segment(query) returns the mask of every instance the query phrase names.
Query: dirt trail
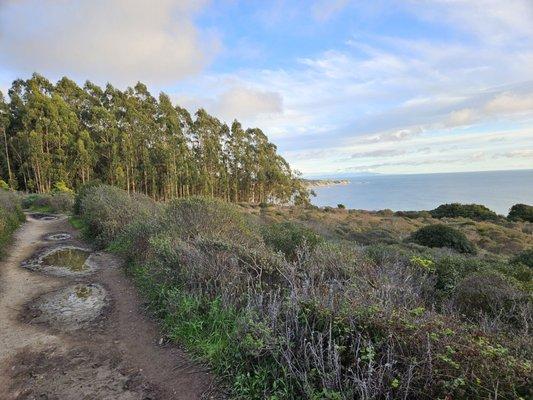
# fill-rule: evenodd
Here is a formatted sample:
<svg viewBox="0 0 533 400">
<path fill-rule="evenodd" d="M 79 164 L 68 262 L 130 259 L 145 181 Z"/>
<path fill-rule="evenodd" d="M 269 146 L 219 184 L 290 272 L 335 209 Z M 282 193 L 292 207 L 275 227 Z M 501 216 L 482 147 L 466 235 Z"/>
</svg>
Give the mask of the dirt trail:
<svg viewBox="0 0 533 400">
<path fill-rule="evenodd" d="M 178 348 L 164 343 L 154 322 L 144 314 L 141 300 L 121 269 L 119 259 L 104 252 L 93 252 L 90 257 L 91 263 L 96 265 L 96 271 L 89 274 L 61 276 L 20 267 L 25 260 L 61 244 L 88 247 L 77 236 L 64 217 L 54 220 L 44 220 L 28 217 L 28 221 L 17 231 L 13 245 L 8 250 L 9 255 L 0 265 L 0 400 L 29 399 L 55 399 L 59 400 L 98 399 L 140 400 L 151 399 L 189 399 L 220 398 L 213 389 L 213 378 L 204 368 L 190 361 L 186 354 Z M 69 317 L 70 307 L 54 320 L 56 324 L 43 322 L 41 311 L 51 300 L 69 303 L 73 295 L 76 304 L 82 304 L 87 293 L 81 291 L 77 298 L 72 293 L 88 288 L 104 288 L 106 293 L 106 305 L 100 315 L 88 324 L 80 322 L 80 329 L 64 329 L 56 322 L 67 320 L 77 322 L 76 315 Z M 44 241 L 45 235 L 58 232 L 69 232 L 74 238 L 61 242 Z M 53 315 L 57 307 L 48 308 Z"/>
</svg>

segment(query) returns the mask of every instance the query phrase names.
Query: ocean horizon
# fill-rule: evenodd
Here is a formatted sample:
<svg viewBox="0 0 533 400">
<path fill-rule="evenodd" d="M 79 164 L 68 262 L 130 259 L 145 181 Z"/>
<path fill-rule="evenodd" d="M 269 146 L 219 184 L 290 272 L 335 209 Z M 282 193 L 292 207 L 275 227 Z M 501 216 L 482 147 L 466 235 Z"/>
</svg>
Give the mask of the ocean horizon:
<svg viewBox="0 0 533 400">
<path fill-rule="evenodd" d="M 481 204 L 502 215 L 506 216 L 511 206 L 518 203 L 533 204 L 533 169 L 521 170 L 414 174 L 381 174 L 350 177 L 345 175 L 337 178 L 349 180 L 349 184 L 320 187 L 312 188 L 317 196 L 312 198 L 312 204 L 319 206 L 335 206 L 342 204 L 351 209 L 374 210 L 390 209 L 394 211 L 421 210 L 431 210 L 444 203 L 472 203 Z"/>
</svg>

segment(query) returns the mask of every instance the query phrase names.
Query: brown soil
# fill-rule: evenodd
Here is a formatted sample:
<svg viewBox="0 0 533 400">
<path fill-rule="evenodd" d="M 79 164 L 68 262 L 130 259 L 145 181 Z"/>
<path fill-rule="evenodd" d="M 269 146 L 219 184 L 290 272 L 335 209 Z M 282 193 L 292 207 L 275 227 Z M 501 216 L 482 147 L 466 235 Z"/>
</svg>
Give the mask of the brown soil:
<svg viewBox="0 0 533 400">
<path fill-rule="evenodd" d="M 0 264 L 0 400 L 29 399 L 69 400 L 88 399 L 125 400 L 222 398 L 215 390 L 214 379 L 206 368 L 193 362 L 179 347 L 165 343 L 156 324 L 143 312 L 143 304 L 136 291 L 121 269 L 121 260 L 105 252 L 93 253 L 92 258 L 98 268 L 90 276 L 52 276 L 22 268 L 20 263 L 51 244 L 43 239 L 50 233 L 67 232 L 74 236 L 70 243 L 74 245 L 84 244 L 64 217 L 56 220 L 36 219 L 28 215 L 28 221 L 17 231 L 13 244 L 8 252 L 9 257 Z M 26 314 L 32 302 L 46 294 L 77 282 L 99 284 L 106 289 L 109 300 L 105 313 L 91 325 L 84 325 L 80 330 L 64 332 L 44 324 L 32 324 Z"/>
</svg>

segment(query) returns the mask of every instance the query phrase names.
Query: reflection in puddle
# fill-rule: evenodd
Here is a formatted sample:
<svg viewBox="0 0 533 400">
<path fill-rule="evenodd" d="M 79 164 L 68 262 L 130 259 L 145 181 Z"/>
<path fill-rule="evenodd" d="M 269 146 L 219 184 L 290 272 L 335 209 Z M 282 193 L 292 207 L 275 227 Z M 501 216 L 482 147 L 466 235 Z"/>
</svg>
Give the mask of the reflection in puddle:
<svg viewBox="0 0 533 400">
<path fill-rule="evenodd" d="M 42 264 L 45 266 L 50 266 L 64 268 L 77 272 L 85 270 L 87 268 L 86 263 L 88 256 L 88 252 L 80 249 L 72 248 L 65 248 L 54 252 L 48 255 L 42 259 Z"/>
</svg>

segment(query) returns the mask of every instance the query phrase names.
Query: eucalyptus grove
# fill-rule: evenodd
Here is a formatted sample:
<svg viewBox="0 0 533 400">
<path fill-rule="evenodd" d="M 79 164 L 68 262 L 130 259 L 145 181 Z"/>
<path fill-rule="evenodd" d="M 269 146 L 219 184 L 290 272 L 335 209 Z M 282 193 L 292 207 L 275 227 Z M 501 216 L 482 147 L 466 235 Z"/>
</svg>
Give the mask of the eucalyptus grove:
<svg viewBox="0 0 533 400">
<path fill-rule="evenodd" d="M 151 95 L 146 86 L 141 83 L 122 91 L 109 84 L 103 89 L 88 81 L 82 88 L 69 78 L 63 78 L 55 85 L 42 76 L 35 73 L 30 79 L 14 81 L 6 99 L 0 92 L 0 137 L 2 148 L 0 154 L 2 178 L 13 188 L 37 192 L 49 192 L 57 182 L 62 182 L 74 189 L 86 182 L 96 179 L 122 188 L 130 192 L 142 193 L 161 200 L 192 195 L 202 195 L 221 198 L 234 202 L 307 201 L 308 193 L 288 164 L 277 152 L 276 147 L 260 129 L 244 129 L 236 119 L 230 127 L 200 108 L 192 117 L 184 108 L 173 105 L 168 95 L 161 93 L 157 98 Z"/>
</svg>

